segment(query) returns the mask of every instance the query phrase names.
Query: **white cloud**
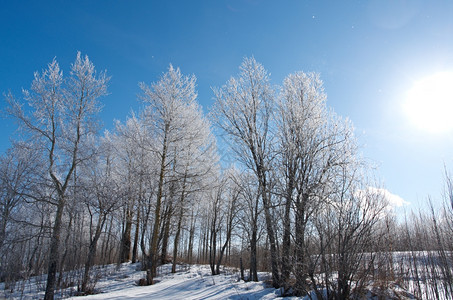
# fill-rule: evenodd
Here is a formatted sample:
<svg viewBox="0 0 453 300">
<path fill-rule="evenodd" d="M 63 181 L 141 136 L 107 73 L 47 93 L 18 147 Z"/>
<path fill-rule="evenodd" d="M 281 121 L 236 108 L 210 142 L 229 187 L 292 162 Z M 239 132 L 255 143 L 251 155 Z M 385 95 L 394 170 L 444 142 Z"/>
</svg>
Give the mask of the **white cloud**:
<svg viewBox="0 0 453 300">
<path fill-rule="evenodd" d="M 369 187 L 368 186 L 368 191 L 373 194 L 377 194 L 381 195 L 387 200 L 389 204 L 389 208 L 393 209 L 393 208 L 397 207 L 401 207 L 405 205 L 409 205 L 410 203 L 399 196 L 390 192 L 389 190 L 383 188 Z"/>
</svg>

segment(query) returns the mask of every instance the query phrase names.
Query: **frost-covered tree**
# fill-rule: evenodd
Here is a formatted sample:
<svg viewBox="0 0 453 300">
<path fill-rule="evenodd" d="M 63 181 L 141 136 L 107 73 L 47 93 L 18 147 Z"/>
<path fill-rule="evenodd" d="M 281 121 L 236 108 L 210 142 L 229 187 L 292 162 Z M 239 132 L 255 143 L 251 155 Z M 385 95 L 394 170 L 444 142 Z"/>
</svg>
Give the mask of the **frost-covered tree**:
<svg viewBox="0 0 453 300">
<path fill-rule="evenodd" d="M 237 184 L 239 178 L 239 174 L 237 170 L 233 168 L 229 168 L 220 175 L 214 188 L 206 195 L 209 200 L 207 216 L 209 227 L 209 262 L 212 276 L 220 274 L 220 266 L 225 255 L 226 250 L 231 241 L 234 229 L 237 222 L 238 212 L 240 209 L 240 188 Z"/>
<path fill-rule="evenodd" d="M 216 101 L 211 112 L 216 125 L 226 133 L 238 160 L 256 175 L 258 189 L 263 205 L 270 248 L 273 287 L 279 287 L 280 281 L 278 267 L 278 256 L 275 232 L 271 209 L 272 205 L 270 190 L 270 167 L 272 159 L 272 112 L 275 107 L 274 92 L 271 87 L 268 73 L 261 64 L 253 58 L 245 58 L 240 67 L 240 74 L 236 77 L 232 77 L 222 88 L 214 89 Z"/>
<path fill-rule="evenodd" d="M 210 125 L 203 116 L 201 109 L 196 102 L 197 94 L 195 90 L 196 76 L 183 76 L 179 69 L 175 69 L 170 65 L 168 71 L 162 75 L 158 82 L 153 83 L 149 86 L 143 83 L 140 85 L 143 92 L 141 98 L 146 105 L 143 117 L 150 139 L 149 144 L 145 145 L 146 149 L 154 154 L 159 167 L 157 171 L 157 185 L 156 200 L 154 204 L 154 210 L 149 251 L 147 255 L 147 284 L 152 284 L 156 271 L 158 259 L 158 244 L 160 239 L 162 210 L 167 185 L 172 181 L 177 181 L 180 192 L 179 204 L 183 207 L 188 191 L 188 184 L 198 184 L 203 177 L 207 177 L 215 165 L 217 160 L 215 152 L 215 142 L 210 132 Z M 179 243 L 177 236 L 175 244 Z"/>
<path fill-rule="evenodd" d="M 15 281 L 21 277 L 28 277 L 31 272 L 35 271 L 35 257 L 39 255 L 39 249 L 36 242 L 43 237 L 43 229 L 38 227 L 33 227 L 29 226 L 32 221 L 37 221 L 37 218 L 33 218 L 27 202 L 32 201 L 32 197 L 39 198 L 39 187 L 42 182 L 40 175 L 42 171 L 42 167 L 40 158 L 35 151 L 22 143 L 14 145 L 0 156 L 0 275 L 0 280 L 5 282 L 5 288 L 12 288 Z"/>
<path fill-rule="evenodd" d="M 30 91 L 24 90 L 24 101 L 18 101 L 10 93 L 7 97 L 10 113 L 18 122 L 25 139 L 41 152 L 47 163 L 47 175 L 56 193 L 55 197 L 50 197 L 48 200 L 56 209 L 50 245 L 47 283 L 45 299 L 53 299 L 54 295 L 56 274 L 60 249 L 60 239 L 64 209 L 67 203 L 67 193 L 76 167 L 94 154 L 89 148 L 85 147 L 86 143 L 96 135 L 99 127 L 96 114 L 102 109 L 98 99 L 106 93 L 107 85 L 109 78 L 103 73 L 96 73 L 94 66 L 87 56 L 83 57 L 79 52 L 74 63 L 72 64 L 69 76 L 65 78 L 55 58 L 42 73 L 35 73 Z M 25 103 L 28 107 L 24 108 Z"/>
<path fill-rule="evenodd" d="M 118 185 L 118 180 L 114 171 L 114 153 L 112 142 L 108 133 L 102 140 L 100 145 L 97 145 L 97 155 L 85 162 L 79 173 L 80 179 L 79 183 L 80 187 L 78 193 L 84 204 L 88 213 L 89 226 L 88 247 L 88 253 L 85 262 L 85 267 L 81 287 L 81 293 L 91 292 L 95 285 L 90 285 L 90 270 L 94 263 L 97 252 L 98 242 L 105 227 L 107 217 L 120 207 L 123 194 L 125 190 L 123 187 Z"/>
<path fill-rule="evenodd" d="M 205 191 L 211 190 L 215 185 L 218 172 L 218 157 L 216 153 L 215 142 L 214 138 L 210 132 L 210 125 L 201 113 L 201 109 L 197 108 L 189 113 L 197 115 L 193 120 L 187 129 L 189 135 L 187 140 L 177 148 L 177 153 L 175 153 L 174 179 L 179 178 L 178 189 L 175 194 L 179 195 L 175 205 L 177 212 L 177 222 L 173 248 L 173 261 L 172 272 L 176 271 L 176 263 L 184 216 L 188 213 L 188 209 L 192 207 L 196 198 L 203 196 Z"/>
<path fill-rule="evenodd" d="M 223 228 L 224 235 L 223 245 L 220 245 L 220 252 L 216 264 L 216 274 L 220 274 L 220 266 L 224 257 L 227 248 L 231 243 L 233 236 L 233 232 L 238 222 L 239 211 L 241 208 L 241 198 L 240 187 L 238 184 L 240 177 L 238 170 L 234 168 L 230 168 L 225 171 L 223 175 L 225 179 L 225 193 L 224 198 L 221 209 L 221 213 L 224 215 Z"/>
<path fill-rule="evenodd" d="M 298 72 L 290 75 L 285 78 L 279 101 L 277 118 L 279 145 L 277 155 L 279 162 L 279 176 L 281 184 L 279 192 L 285 199 L 284 203 L 282 259 L 282 282 L 287 285 L 292 268 L 296 276 L 296 291 L 300 294 L 306 292 L 308 288 L 305 284 L 308 273 L 308 249 L 306 232 L 312 218 L 316 218 L 317 210 L 343 182 L 338 181 L 338 174 L 343 175 L 343 170 L 356 162 L 356 146 L 353 134 L 353 129 L 348 120 L 341 119 L 328 109 L 322 82 L 318 74 Z M 294 232 L 294 241 L 295 257 L 291 260 L 291 237 Z M 294 215 L 294 230 L 291 230 L 291 215 Z"/>
<path fill-rule="evenodd" d="M 36 152 L 22 144 L 16 144 L 4 154 L 0 157 L 0 247 L 0 254 L 6 240 L 9 240 L 8 235 L 11 232 L 12 220 L 19 220 L 18 212 L 18 208 L 23 201 L 28 199 L 34 194 L 36 187 L 39 183 L 38 179 L 41 170 L 40 159 Z"/>
<path fill-rule="evenodd" d="M 238 214 L 239 212 L 238 220 L 239 218 L 238 226 L 243 233 L 242 238 L 242 244 L 246 244 L 248 249 L 250 249 L 249 276 L 248 280 L 253 281 L 258 281 L 258 253 L 257 251 L 261 228 L 260 218 L 262 209 L 262 205 L 260 205 L 260 195 L 257 188 L 254 175 L 249 171 L 247 172 L 243 172 L 240 176 L 234 177 L 235 184 L 238 186 L 241 199 Z"/>
<path fill-rule="evenodd" d="M 119 262 L 123 263 L 130 260 L 131 250 L 134 263 L 137 258 L 138 244 L 138 226 L 140 222 L 141 214 L 140 204 L 142 203 L 144 195 L 147 192 L 145 183 L 154 172 L 152 165 L 154 162 L 152 154 L 146 151 L 145 146 L 149 144 L 149 139 L 147 131 L 142 120 L 133 114 L 124 124 L 117 122 L 114 133 L 111 138 L 112 146 L 114 149 L 116 160 L 113 173 L 114 172 L 119 181 L 118 184 L 122 186 L 124 190 L 123 197 L 123 213 L 122 227 L 123 227 L 119 250 Z M 134 222 L 136 226 L 135 231 L 135 237 L 133 247 L 131 241 L 131 235 Z"/>
</svg>

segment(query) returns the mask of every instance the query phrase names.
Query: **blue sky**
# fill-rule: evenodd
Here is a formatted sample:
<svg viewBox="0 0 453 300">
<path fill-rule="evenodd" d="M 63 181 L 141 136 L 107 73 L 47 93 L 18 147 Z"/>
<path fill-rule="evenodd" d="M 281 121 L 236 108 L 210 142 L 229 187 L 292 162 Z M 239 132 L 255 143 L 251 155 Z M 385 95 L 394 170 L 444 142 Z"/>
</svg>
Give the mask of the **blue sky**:
<svg viewBox="0 0 453 300">
<path fill-rule="evenodd" d="M 44 69 L 55 56 L 66 73 L 78 50 L 88 55 L 99 71 L 105 69 L 112 78 L 109 88 L 110 95 L 103 99 L 105 107 L 101 115 L 106 128 L 112 128 L 114 119 L 124 120 L 130 111 L 138 109 L 138 82 L 151 83 L 171 64 L 180 67 L 184 74 L 196 74 L 198 81 L 199 101 L 207 111 L 213 102 L 211 87 L 223 85 L 229 77 L 236 74 L 243 57 L 253 55 L 270 72 L 273 84 L 280 84 L 287 74 L 298 70 L 319 72 L 324 81 L 329 104 L 338 114 L 350 118 L 355 125 L 364 156 L 378 166 L 378 176 L 390 192 L 398 195 L 415 207 L 425 202 L 429 194 L 436 203 L 441 198 L 443 185 L 443 166 L 453 170 L 453 132 L 427 133 L 409 123 L 401 107 L 406 93 L 416 80 L 440 71 L 453 71 L 453 1 L 394 0 L 390 1 L 302 1 L 219 0 L 215 1 L 2 1 L 0 15 L 0 92 L 11 90 L 16 96 L 21 96 L 21 89 L 30 87 L 34 72 Z M 7 148 L 15 127 L 13 121 L 1 119 L 0 152 Z M 4 109 L 5 103 L 2 99 L 0 106 Z"/>
</svg>

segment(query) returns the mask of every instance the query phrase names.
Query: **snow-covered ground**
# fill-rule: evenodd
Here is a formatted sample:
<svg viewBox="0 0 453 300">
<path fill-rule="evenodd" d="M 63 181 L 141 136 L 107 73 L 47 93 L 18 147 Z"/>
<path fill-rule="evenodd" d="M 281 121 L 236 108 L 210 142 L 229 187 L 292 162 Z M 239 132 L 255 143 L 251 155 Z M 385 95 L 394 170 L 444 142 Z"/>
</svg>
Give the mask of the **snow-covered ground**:
<svg viewBox="0 0 453 300">
<path fill-rule="evenodd" d="M 155 280 L 155 284 L 151 286 L 138 286 L 137 283 L 140 278 L 144 278 L 145 272 L 139 270 L 139 265 L 127 263 L 118 267 L 114 265 L 96 270 L 100 278 L 96 285 L 96 289 L 99 293 L 94 295 L 73 297 L 68 299 L 78 300 L 99 299 L 132 299 L 136 300 L 145 299 L 262 299 L 273 299 L 278 297 L 280 291 L 270 287 L 263 282 L 245 282 L 239 280 L 239 274 L 229 269 L 224 269 L 221 275 L 212 276 L 208 265 L 178 266 L 176 274 L 170 273 L 171 265 L 160 266 L 158 270 L 159 274 Z M 45 278 L 33 278 L 24 283 L 17 284 L 14 294 L 4 290 L 4 283 L 0 284 L 0 299 L 35 299 L 42 299 L 44 295 Z M 75 292 L 76 287 L 71 287 L 65 290 L 61 290 L 56 293 L 56 298 L 70 294 Z M 259 273 L 260 280 L 268 280 L 267 273 Z"/>
<path fill-rule="evenodd" d="M 182 267 L 174 274 L 170 274 L 170 265 L 161 266 L 160 271 L 162 275 L 157 277 L 155 285 L 149 286 L 137 286 L 137 281 L 144 276 L 144 272 L 136 272 L 133 265 L 123 265 L 119 277 L 104 281 L 99 282 L 97 286 L 104 293 L 88 296 L 70 298 L 79 300 L 92 299 L 132 299 L 136 300 L 145 299 L 273 299 L 277 297 L 276 290 L 272 288 L 266 288 L 264 282 L 250 282 L 238 281 L 238 274 L 228 271 L 220 275 L 215 276 L 211 276 L 209 266 L 197 265 Z"/>
<path fill-rule="evenodd" d="M 74 300 L 97 299 L 132 299 L 136 300 L 149 299 L 274 299 L 279 297 L 281 291 L 268 286 L 270 274 L 266 273 L 259 273 L 260 282 L 246 282 L 239 280 L 239 274 L 237 270 L 227 268 L 223 269 L 220 275 L 212 276 L 208 265 L 179 265 L 175 274 L 170 273 L 171 265 L 163 265 L 158 268 L 158 275 L 155 279 L 155 284 L 151 286 L 138 286 L 138 281 L 145 276 L 145 272 L 140 270 L 140 264 L 134 264 L 126 263 L 121 265 L 111 265 L 103 267 L 95 267 L 92 273 L 92 277 L 98 278 L 95 289 L 97 294 L 86 296 L 81 296 L 69 298 Z M 432 299 L 436 298 L 447 299 L 441 286 L 434 290 L 426 285 L 435 278 L 425 278 L 425 281 L 416 281 L 409 269 L 414 266 L 409 263 L 408 252 L 396 252 L 393 257 L 396 271 L 398 266 L 397 261 L 405 267 L 401 271 L 409 278 L 396 280 L 395 285 L 390 287 L 387 299 L 415 299 L 416 297 L 405 291 L 418 289 L 422 299 Z M 9 289 L 5 289 L 5 283 L 0 283 L 0 299 L 43 299 L 46 280 L 46 275 L 33 277 L 25 281 L 18 281 L 13 288 L 13 292 Z M 67 298 L 72 295 L 76 295 L 77 287 L 77 282 L 81 277 L 83 269 L 65 273 L 64 277 L 69 286 L 65 289 L 56 290 L 56 299 Z M 418 252 L 416 257 L 420 260 L 419 273 L 430 266 L 426 263 L 427 252 Z M 369 293 L 366 299 L 377 299 L 377 297 Z M 285 299 L 298 299 L 309 300 L 308 296 L 302 298 L 292 297 Z M 374 284 L 370 283 L 370 292 Z M 421 278 L 426 275 L 420 273 Z M 317 299 L 314 295 L 311 299 Z"/>
</svg>

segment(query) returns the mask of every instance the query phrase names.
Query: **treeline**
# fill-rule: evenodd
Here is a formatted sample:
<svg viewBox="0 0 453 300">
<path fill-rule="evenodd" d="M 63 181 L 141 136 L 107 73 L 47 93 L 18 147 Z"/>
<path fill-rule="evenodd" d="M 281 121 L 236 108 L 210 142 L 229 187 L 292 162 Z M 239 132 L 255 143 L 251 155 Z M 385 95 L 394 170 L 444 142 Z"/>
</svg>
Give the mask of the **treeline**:
<svg viewBox="0 0 453 300">
<path fill-rule="evenodd" d="M 143 109 L 131 115 L 124 123 L 117 122 L 114 130 L 100 134 L 99 112 L 102 106 L 100 100 L 107 92 L 108 77 L 104 72 L 98 73 L 89 59 L 78 54 L 66 78 L 54 59 L 42 73 L 36 73 L 30 89 L 19 101 L 10 93 L 6 95 L 7 112 L 19 125 L 11 148 L 0 157 L 0 275 L 6 289 L 17 289 L 16 282 L 47 273 L 45 299 L 53 299 L 56 291 L 72 286 L 81 294 L 93 293 L 97 279 L 92 270 L 97 265 L 140 261 L 145 275 L 139 284 L 152 284 L 160 264 L 171 262 L 174 273 L 178 263 L 209 263 L 213 275 L 220 274 L 222 264 L 239 268 L 241 279 L 258 281 L 258 270 L 270 271 L 272 285 L 287 295 L 315 295 L 320 299 L 339 299 L 360 298 L 370 293 L 380 296 L 412 294 L 422 298 L 452 296 L 451 244 L 451 209 L 444 208 L 440 220 L 434 209 L 427 215 L 422 213 L 401 224 L 395 221 L 382 189 L 376 188 L 372 170 L 360 155 L 351 122 L 337 115 L 327 105 L 322 83 L 318 74 L 298 72 L 287 76 L 281 86 L 272 85 L 267 70 L 253 58 L 245 58 L 238 74 L 221 87 L 213 89 L 215 101 L 207 116 L 197 102 L 196 76 L 186 76 L 171 66 L 155 83 L 140 83 Z M 220 157 L 213 129 L 221 140 L 222 155 Z"/>
</svg>

